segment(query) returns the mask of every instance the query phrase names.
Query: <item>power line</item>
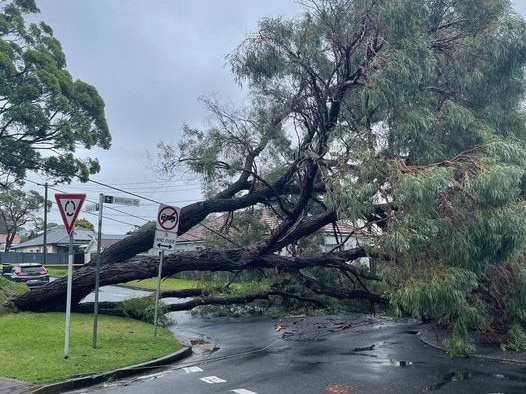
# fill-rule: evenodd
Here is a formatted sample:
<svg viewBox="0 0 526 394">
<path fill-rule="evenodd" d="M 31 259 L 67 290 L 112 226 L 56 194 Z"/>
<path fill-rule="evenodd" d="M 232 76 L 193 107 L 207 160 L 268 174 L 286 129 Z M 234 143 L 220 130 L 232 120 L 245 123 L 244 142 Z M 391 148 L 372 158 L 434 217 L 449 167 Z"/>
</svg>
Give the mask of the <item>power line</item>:
<svg viewBox="0 0 526 394">
<path fill-rule="evenodd" d="M 161 204 L 161 202 L 139 195 L 135 193 L 129 192 L 121 188 L 116 187 L 96 181 L 88 177 L 84 178 L 87 182 L 91 182 L 96 184 L 100 186 L 106 187 L 113 190 L 119 191 L 125 194 L 131 195 L 157 204 Z M 207 226 L 202 223 L 197 223 L 206 229 L 214 233 L 223 239 L 227 241 L 236 246 L 246 250 L 251 254 L 253 254 L 250 250 L 243 245 L 239 244 L 233 240 L 227 237 L 223 234 Z M 79 177 L 75 174 L 69 174 L 65 172 L 63 174 L 57 173 L 57 171 L 49 168 L 45 168 L 46 166 L 33 160 L 27 159 L 32 162 L 38 166 L 42 166 L 51 173 L 55 172 L 56 176 L 66 175 L 73 177 Z M 106 218 L 108 219 L 135 227 L 135 225 L 117 220 L 118 219 Z M 25 178 L 24 179 L 38 185 L 43 186 L 43 185 Z M 55 188 L 48 186 L 53 190 L 63 193 L 64 192 Z M 135 215 L 135 217 L 142 220 L 149 221 Z M 110 209 L 118 211 L 118 210 L 109 206 Z M 121 210 L 119 212 L 127 214 Z M 13 157 L 12 153 L 8 153 Z M 128 216 L 134 216 L 133 214 Z"/>
<path fill-rule="evenodd" d="M 102 217 L 108 220 L 135 227 L 137 225 L 130 223 L 126 222 L 107 216 L 102 215 L 104 216 Z M 126 216 L 134 217 L 144 221 L 145 222 L 149 221 L 145 219 L 138 216 L 134 215 L 121 211 L 118 210 L 112 207 L 107 207 L 108 209 L 113 210 L 126 214 Z M 64 193 L 64 191 L 52 186 L 48 186 L 49 189 L 62 193 Z M 31 183 L 33 183 L 40 186 L 45 186 L 38 183 L 28 179 L 24 179 L 27 181 Z M 92 212 L 83 211 L 87 214 L 97 216 L 97 215 L 90 213 Z M 87 199 L 89 200 L 86 201 L 93 203 L 95 203 L 95 201 Z"/>
</svg>

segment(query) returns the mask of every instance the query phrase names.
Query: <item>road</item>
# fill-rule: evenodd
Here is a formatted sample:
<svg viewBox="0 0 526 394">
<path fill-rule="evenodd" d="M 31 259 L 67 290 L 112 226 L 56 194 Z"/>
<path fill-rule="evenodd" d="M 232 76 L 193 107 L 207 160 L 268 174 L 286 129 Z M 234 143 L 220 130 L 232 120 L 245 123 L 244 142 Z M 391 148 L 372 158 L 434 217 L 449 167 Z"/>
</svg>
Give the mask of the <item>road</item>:
<svg viewBox="0 0 526 394">
<path fill-rule="evenodd" d="M 177 335 L 182 335 L 196 344 L 194 355 L 164 370 L 149 371 L 145 375 L 74 392 L 81 393 L 124 394 L 133 393 L 187 393 L 196 394 L 219 393 L 257 394 L 268 393 L 333 393 L 337 394 L 354 393 L 402 393 L 406 394 L 427 392 L 492 394 L 497 393 L 526 393 L 526 372 L 524 366 L 476 358 L 452 359 L 440 351 L 424 344 L 419 338 L 420 325 L 409 322 L 396 322 L 391 319 L 362 316 L 311 318 L 293 317 L 279 321 L 266 318 L 212 319 L 191 318 L 186 312 L 173 315 L 177 322 L 173 328 Z"/>
<path fill-rule="evenodd" d="M 119 302 L 127 299 L 139 297 L 143 297 L 152 293 L 149 291 L 145 291 L 127 288 L 126 287 L 109 285 L 107 286 L 101 286 L 99 289 L 99 302 Z M 85 297 L 81 302 L 94 302 L 95 298 L 95 292 L 92 292 Z"/>
</svg>

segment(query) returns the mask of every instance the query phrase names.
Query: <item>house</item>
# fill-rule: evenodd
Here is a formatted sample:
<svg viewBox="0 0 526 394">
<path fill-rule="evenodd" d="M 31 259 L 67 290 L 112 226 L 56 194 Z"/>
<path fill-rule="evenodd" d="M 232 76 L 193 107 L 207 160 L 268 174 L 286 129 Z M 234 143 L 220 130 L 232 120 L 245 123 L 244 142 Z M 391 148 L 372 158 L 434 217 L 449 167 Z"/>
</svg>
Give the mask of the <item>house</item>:
<svg viewBox="0 0 526 394">
<path fill-rule="evenodd" d="M 203 248 L 204 238 L 203 230 L 204 230 L 203 226 L 197 225 L 184 234 L 177 237 L 177 241 L 175 245 L 175 250 L 172 252 L 184 252 L 200 250 Z M 101 234 L 101 253 L 107 248 L 124 239 L 130 235 L 128 234 L 123 235 L 117 234 Z M 84 261 L 88 262 L 96 257 L 98 242 L 98 237 L 95 235 L 87 245 L 84 251 L 85 256 Z M 158 256 L 160 251 L 159 249 L 152 249 L 140 254 L 143 256 Z"/>
<path fill-rule="evenodd" d="M 101 234 L 101 246 L 100 250 L 102 252 L 107 248 L 120 241 L 128 236 L 127 234 L 123 235 L 117 234 Z M 90 241 L 87 245 L 84 251 L 84 256 L 85 254 L 84 260 L 86 263 L 96 258 L 96 256 L 98 249 L 98 235 L 95 235 Z"/>
<path fill-rule="evenodd" d="M 318 236 L 317 245 L 320 251 L 327 252 L 338 249 L 341 250 L 349 250 L 361 245 L 374 243 L 374 239 L 380 235 L 381 231 L 376 225 L 370 226 L 364 226 L 363 222 L 354 223 L 349 221 L 342 220 L 337 222 L 334 226 L 330 224 L 324 226 L 315 234 Z M 220 236 L 223 232 L 229 219 L 228 215 L 218 215 L 205 224 L 207 225 L 199 224 L 195 226 L 187 232 L 177 238 L 175 252 L 199 251 L 205 247 L 205 235 L 211 231 Z M 265 231 L 270 231 L 278 225 L 279 221 L 269 210 L 262 210 L 259 219 L 260 226 L 264 227 Z M 243 230 L 232 228 L 230 232 L 223 235 L 226 241 L 229 239 L 236 240 L 236 234 Z M 288 250 L 299 246 L 291 245 L 279 253 L 287 255 L 298 251 Z M 238 244 L 234 242 L 230 245 L 234 247 Z"/>
<path fill-rule="evenodd" d="M 7 241 L 7 234 L 0 234 L 0 252 L 5 252 Z M 20 236 L 17 234 L 16 234 L 12 242 L 12 247 L 20 243 Z"/>
<path fill-rule="evenodd" d="M 204 231 L 205 229 L 203 225 L 198 224 L 192 228 L 185 233 L 178 236 L 176 241 L 174 250 L 170 252 L 165 251 L 165 254 L 171 253 L 184 252 L 198 251 L 204 249 Z M 152 248 L 146 252 L 140 254 L 142 255 L 158 256 L 161 250 Z"/>
<path fill-rule="evenodd" d="M 47 230 L 46 239 L 46 253 L 69 253 L 69 241 L 70 237 L 67 232 L 64 226 L 58 226 Z M 11 247 L 11 250 L 20 253 L 44 253 L 44 234 L 42 233 L 36 237 Z M 74 252 L 76 253 L 86 247 L 89 243 L 96 235 L 93 231 L 88 230 L 84 228 L 76 227 L 73 232 L 73 244 Z"/>
</svg>

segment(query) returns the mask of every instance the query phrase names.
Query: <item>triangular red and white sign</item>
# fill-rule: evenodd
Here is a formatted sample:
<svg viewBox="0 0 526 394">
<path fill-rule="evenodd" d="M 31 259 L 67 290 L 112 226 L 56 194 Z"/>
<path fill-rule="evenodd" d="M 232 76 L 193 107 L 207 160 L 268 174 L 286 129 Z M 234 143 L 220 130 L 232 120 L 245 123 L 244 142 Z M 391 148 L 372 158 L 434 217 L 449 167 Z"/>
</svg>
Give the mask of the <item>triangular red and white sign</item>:
<svg viewBox="0 0 526 394">
<path fill-rule="evenodd" d="M 55 194 L 55 198 L 67 232 L 69 236 L 73 231 L 75 222 L 81 210 L 82 205 L 86 197 L 86 194 Z"/>
</svg>

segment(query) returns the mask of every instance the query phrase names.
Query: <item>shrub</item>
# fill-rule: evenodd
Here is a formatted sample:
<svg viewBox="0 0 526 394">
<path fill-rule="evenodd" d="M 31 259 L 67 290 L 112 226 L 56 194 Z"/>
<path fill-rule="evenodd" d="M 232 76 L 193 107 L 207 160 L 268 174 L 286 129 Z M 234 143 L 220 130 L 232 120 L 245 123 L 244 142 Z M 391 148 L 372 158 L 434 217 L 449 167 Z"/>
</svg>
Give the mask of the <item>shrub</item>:
<svg viewBox="0 0 526 394">
<path fill-rule="evenodd" d="M 155 295 L 139 298 L 134 298 L 126 300 L 121 303 L 120 308 L 124 315 L 131 318 L 147 322 L 153 324 L 155 315 Z M 160 301 L 158 311 L 158 325 L 165 326 L 172 324 L 173 322 L 166 314 L 170 311 L 166 304 Z"/>
</svg>

